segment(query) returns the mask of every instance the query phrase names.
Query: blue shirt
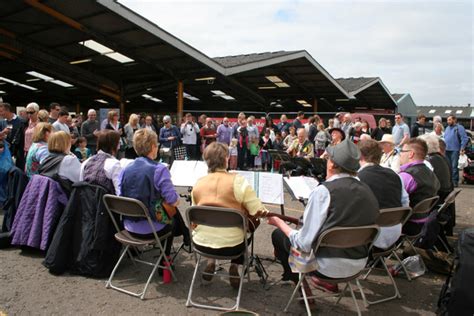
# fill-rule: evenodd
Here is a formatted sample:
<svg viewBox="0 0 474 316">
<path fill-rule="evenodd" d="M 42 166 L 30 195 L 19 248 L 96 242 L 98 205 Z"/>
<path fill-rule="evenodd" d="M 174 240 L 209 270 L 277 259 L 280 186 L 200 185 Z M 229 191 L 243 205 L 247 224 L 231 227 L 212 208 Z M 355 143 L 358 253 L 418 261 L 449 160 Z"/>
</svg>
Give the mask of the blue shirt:
<svg viewBox="0 0 474 316">
<path fill-rule="evenodd" d="M 181 135 L 181 134 L 177 127 L 173 125 L 169 128 L 163 127 L 160 130 L 159 137 L 159 141 L 163 147 L 170 148 L 176 147 L 179 143 Z M 173 140 L 168 140 L 168 137 L 170 137 L 173 136 L 176 138 Z"/>
<path fill-rule="evenodd" d="M 224 143 L 228 145 L 230 144 L 232 133 L 233 135 L 233 129 L 228 124 L 227 128 L 224 124 L 222 124 L 218 126 L 217 131 L 217 141 L 221 143 Z"/>
<path fill-rule="evenodd" d="M 393 141 L 394 139 L 395 146 L 399 146 L 405 135 L 408 135 L 409 138 L 410 134 L 410 133 L 408 125 L 404 123 L 403 123 L 399 125 L 398 124 L 394 125 L 392 129 Z"/>
<path fill-rule="evenodd" d="M 448 125 L 444 132 L 444 139 L 446 143 L 446 151 L 459 151 L 467 146 L 468 138 L 465 129 L 462 125 L 458 124 L 454 124 L 453 126 Z"/>
</svg>

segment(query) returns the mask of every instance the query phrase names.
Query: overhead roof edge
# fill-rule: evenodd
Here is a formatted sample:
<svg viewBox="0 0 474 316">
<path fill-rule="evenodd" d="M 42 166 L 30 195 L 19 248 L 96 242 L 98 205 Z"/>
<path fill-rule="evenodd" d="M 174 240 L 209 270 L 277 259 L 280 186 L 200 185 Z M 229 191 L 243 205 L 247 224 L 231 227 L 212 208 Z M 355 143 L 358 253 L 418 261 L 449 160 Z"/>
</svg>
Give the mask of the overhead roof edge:
<svg viewBox="0 0 474 316">
<path fill-rule="evenodd" d="M 252 62 L 241 65 L 234 66 L 225 68 L 225 75 L 228 76 L 256 69 L 273 65 L 300 58 L 305 58 L 316 68 L 344 95 L 349 99 L 356 99 L 348 93 L 311 55 L 305 50 L 301 50 L 294 53 L 276 57 L 270 58 L 264 60 Z"/>
<path fill-rule="evenodd" d="M 353 90 L 350 94 L 355 97 L 355 95 L 368 88 L 377 83 L 379 83 L 385 91 L 396 107 L 398 104 L 398 102 L 394 99 L 392 95 L 381 79 L 380 77 L 376 77 L 375 79 L 369 82 L 358 89 L 354 91 Z"/>
<path fill-rule="evenodd" d="M 194 58 L 205 65 L 222 74 L 225 74 L 225 68 L 203 53 L 162 29 L 154 23 L 142 16 L 115 0 L 97 0 L 97 2 L 116 14 L 121 16 L 126 19 L 145 30 L 158 37 L 162 40 L 182 51 L 186 54 Z"/>
</svg>

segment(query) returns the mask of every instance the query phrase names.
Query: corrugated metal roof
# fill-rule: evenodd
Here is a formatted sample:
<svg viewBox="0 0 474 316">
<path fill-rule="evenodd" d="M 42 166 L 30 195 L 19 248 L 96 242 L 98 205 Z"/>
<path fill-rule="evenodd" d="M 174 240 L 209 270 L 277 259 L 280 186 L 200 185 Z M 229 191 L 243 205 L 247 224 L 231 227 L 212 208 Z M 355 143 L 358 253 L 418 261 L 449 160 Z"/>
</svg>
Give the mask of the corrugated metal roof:
<svg viewBox="0 0 474 316">
<path fill-rule="evenodd" d="M 356 91 L 365 86 L 371 82 L 378 79 L 377 77 L 360 77 L 358 78 L 339 78 L 335 80 L 347 91 L 350 92 Z"/>
<path fill-rule="evenodd" d="M 225 67 L 232 67 L 250 63 L 260 61 L 292 54 L 302 51 L 278 51 L 276 52 L 269 52 L 257 53 L 245 54 L 230 56 L 217 57 L 213 58 L 216 62 Z"/>
<path fill-rule="evenodd" d="M 392 97 L 396 100 L 395 101 L 399 102 L 398 101 L 407 94 L 404 93 L 402 94 L 398 93 L 395 93 L 393 95 L 392 93 Z"/>
<path fill-rule="evenodd" d="M 460 118 L 474 118 L 474 110 L 472 107 L 464 106 L 465 107 L 459 106 L 417 106 L 417 112 L 425 114 L 428 117 L 432 117 L 438 115 L 444 118 L 450 115 L 454 115 Z"/>
</svg>

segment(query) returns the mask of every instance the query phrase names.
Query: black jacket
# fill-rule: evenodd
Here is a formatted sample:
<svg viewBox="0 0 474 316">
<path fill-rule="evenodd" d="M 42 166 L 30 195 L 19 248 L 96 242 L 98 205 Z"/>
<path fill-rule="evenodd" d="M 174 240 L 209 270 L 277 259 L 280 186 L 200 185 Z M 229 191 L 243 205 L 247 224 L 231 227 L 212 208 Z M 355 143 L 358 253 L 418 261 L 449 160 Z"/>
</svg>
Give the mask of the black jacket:
<svg viewBox="0 0 474 316">
<path fill-rule="evenodd" d="M 86 276 L 105 277 L 110 274 L 119 256 L 121 245 L 113 238 L 116 232 L 102 199 L 104 195 L 108 193 L 103 187 L 89 184 L 84 182 L 74 184 L 70 199 L 62 215 L 43 263 L 53 274 L 61 274 L 68 270 L 72 273 Z"/>
<path fill-rule="evenodd" d="M 2 227 L 2 232 L 9 232 L 13 224 L 17 209 L 19 205 L 24 192 L 29 180 L 25 173 L 20 169 L 16 167 L 12 167 L 8 173 L 7 198 L 3 206 L 4 212 L 4 217 Z"/>
</svg>

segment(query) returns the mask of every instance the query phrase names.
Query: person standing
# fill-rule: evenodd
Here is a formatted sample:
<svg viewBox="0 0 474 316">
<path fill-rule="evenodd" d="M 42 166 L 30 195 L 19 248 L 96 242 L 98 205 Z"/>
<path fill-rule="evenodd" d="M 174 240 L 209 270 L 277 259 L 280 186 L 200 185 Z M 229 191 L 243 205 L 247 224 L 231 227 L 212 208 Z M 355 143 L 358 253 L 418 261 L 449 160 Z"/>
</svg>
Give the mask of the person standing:
<svg viewBox="0 0 474 316">
<path fill-rule="evenodd" d="M 135 132 L 140 128 L 139 123 L 139 119 L 138 115 L 133 113 L 134 114 L 130 114 L 129 121 L 126 125 L 125 123 L 124 129 L 126 145 L 125 154 L 125 158 L 130 159 L 134 159 L 138 157 L 133 147 L 133 137 Z"/>
<path fill-rule="evenodd" d="M 297 130 L 304 127 L 302 121 L 304 118 L 304 112 L 302 111 L 298 111 L 297 116 L 292 123 L 292 125 L 295 129 L 295 131 L 299 131 Z"/>
<path fill-rule="evenodd" d="M 87 147 L 90 151 L 93 156 L 96 152 L 97 136 L 100 128 L 99 123 L 96 119 L 97 114 L 95 110 L 93 109 L 89 109 L 87 115 L 88 115 L 88 119 L 82 123 L 81 132 L 81 136 L 86 138 L 87 142 Z"/>
<path fill-rule="evenodd" d="M 198 136 L 200 133 L 200 129 L 197 123 L 194 122 L 190 113 L 185 114 L 185 122 L 181 126 L 180 131 L 182 135 L 183 143 L 186 149 L 186 154 L 189 160 L 199 160 L 198 152 L 197 143 Z"/>
<path fill-rule="evenodd" d="M 343 117 L 343 120 L 341 126 L 340 124 L 340 128 L 344 131 L 346 139 L 347 137 L 348 139 L 351 135 L 351 132 L 353 128 L 352 117 L 350 113 L 345 113 Z"/>
<path fill-rule="evenodd" d="M 380 141 L 385 134 L 390 134 L 391 132 L 389 128 L 387 126 L 387 119 L 382 117 L 383 118 L 380 118 L 378 127 L 377 127 L 372 131 L 371 136 L 371 137 L 377 141 Z"/>
<path fill-rule="evenodd" d="M 426 133 L 426 129 L 425 125 L 426 121 L 426 117 L 424 114 L 420 113 L 417 117 L 417 122 L 414 123 L 411 129 L 411 130 L 410 134 L 412 138 L 420 136 L 425 134 Z"/>
<path fill-rule="evenodd" d="M 289 133 L 289 129 L 291 125 L 291 124 L 287 122 L 287 117 L 284 113 L 280 118 L 280 122 L 277 124 L 277 128 L 282 134 L 283 132 L 287 134 Z"/>
<path fill-rule="evenodd" d="M 212 123 L 212 119 L 208 117 L 209 118 L 206 118 L 205 126 L 202 127 L 200 131 L 200 135 L 202 139 L 203 149 L 213 142 L 216 141 L 216 129 L 213 125 Z"/>
<path fill-rule="evenodd" d="M 224 117 L 221 125 L 218 126 L 217 131 L 217 142 L 222 143 L 229 145 L 232 137 L 232 127 L 230 127 L 229 123 L 229 119 L 226 117 Z"/>
<path fill-rule="evenodd" d="M 392 133 L 395 146 L 396 147 L 401 147 L 406 143 L 407 143 L 410 138 L 410 133 L 408 125 L 404 122 L 403 116 L 400 112 L 395 115 L 395 124 L 392 129 Z"/>
<path fill-rule="evenodd" d="M 141 128 L 145 128 L 147 129 L 155 132 L 156 134 L 156 128 L 153 123 L 153 119 L 151 115 L 147 115 L 145 119 L 145 125 Z"/>
<path fill-rule="evenodd" d="M 56 132 L 57 131 L 63 131 L 68 134 L 71 134 L 69 127 L 67 124 L 67 121 L 69 116 L 69 112 L 63 109 L 59 111 L 59 113 L 57 119 L 52 125 Z"/>
<path fill-rule="evenodd" d="M 49 109 L 50 109 L 48 121 L 51 124 L 55 123 L 58 118 L 58 115 L 61 109 L 61 108 L 60 104 L 54 102 L 50 104 Z"/>
<path fill-rule="evenodd" d="M 445 130 L 444 135 L 444 139 L 446 143 L 446 157 L 448 158 L 452 172 L 452 179 L 455 187 L 458 187 L 459 183 L 459 174 L 458 165 L 459 155 L 463 153 L 469 139 L 463 126 L 457 123 L 457 119 L 454 115 L 450 115 L 447 119 L 448 125 Z"/>
</svg>

